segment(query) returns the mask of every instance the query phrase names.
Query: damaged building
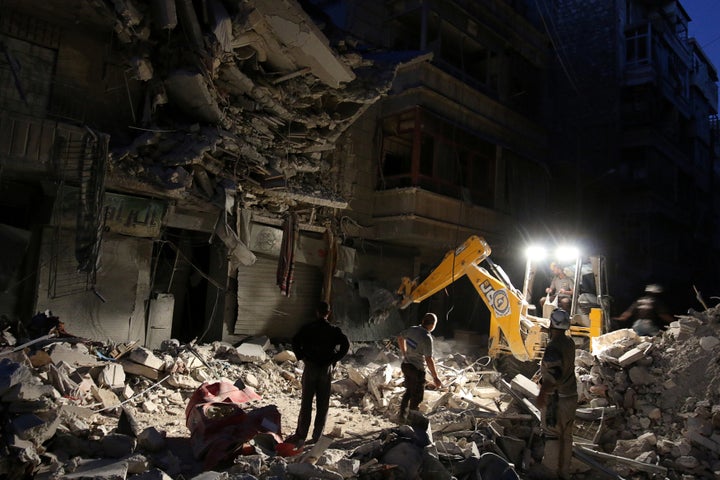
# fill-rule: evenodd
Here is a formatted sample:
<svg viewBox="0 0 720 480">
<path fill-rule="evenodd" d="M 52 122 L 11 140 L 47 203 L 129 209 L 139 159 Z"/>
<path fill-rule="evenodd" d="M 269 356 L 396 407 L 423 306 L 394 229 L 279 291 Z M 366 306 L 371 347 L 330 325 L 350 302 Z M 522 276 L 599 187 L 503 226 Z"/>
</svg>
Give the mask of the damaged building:
<svg viewBox="0 0 720 480">
<path fill-rule="evenodd" d="M 403 2 L 349 2 L 334 19 L 311 2 L 277 1 L 236 2 L 134 1 L 21 2 L 3 1 L 0 32 L 3 44 L 2 193 L 6 266 L 2 312 L 13 321 L 50 309 L 75 334 L 91 338 L 137 340 L 151 348 L 170 338 L 231 339 L 254 334 L 288 337 L 313 310 L 318 299 L 332 300 L 336 315 L 354 338 L 378 338 L 403 326 L 400 314 L 385 310 L 402 275 L 414 275 L 469 233 L 478 231 L 491 241 L 499 258 L 508 255 L 519 218 L 544 198 L 543 163 L 548 139 L 541 125 L 546 51 L 542 34 L 505 1 L 476 6 L 450 3 L 408 5 Z"/>
<path fill-rule="evenodd" d="M 416 318 L 418 309 L 450 312 L 437 329 L 445 336 L 460 330 L 483 334 L 489 315 L 466 280 L 456 282 L 450 291 L 404 313 L 394 308 L 401 276 L 423 277 L 447 251 L 472 234 L 487 238 L 495 259 L 517 280 L 520 247 L 550 221 L 560 226 L 572 224 L 586 232 L 601 232 L 614 219 L 592 213 L 592 226 L 580 221 L 594 206 L 581 203 L 574 213 L 556 207 L 558 172 L 579 178 L 575 152 L 559 147 L 568 125 L 557 120 L 574 105 L 558 78 L 559 66 L 543 21 L 552 15 L 528 2 L 247 0 L 243 1 L 91 0 L 35 2 L 3 0 L 0 18 L 2 101 L 0 140 L 4 256 L 2 314 L 17 323 L 49 309 L 77 336 L 138 342 L 152 348 L 169 338 L 232 341 L 259 334 L 286 339 L 311 315 L 319 298 L 333 302 L 335 318 L 354 340 L 372 340 L 394 333 Z M 689 132 L 693 147 L 681 137 L 663 144 L 663 157 L 686 166 L 696 156 L 698 168 L 676 177 L 686 187 L 711 176 L 705 167 L 717 156 L 715 71 L 693 39 L 661 26 L 677 18 L 687 28 L 688 18 L 677 1 L 654 6 L 628 1 L 628 25 L 646 18 L 653 27 L 654 51 L 683 53 L 681 70 L 688 79 L 678 99 L 665 89 L 676 131 Z M 600 160 L 617 157 L 612 153 L 595 155 L 584 198 L 603 203 L 597 192 L 619 169 Z M 638 78 L 635 59 L 627 58 L 627 93 L 666 75 L 664 69 Z M 601 245 L 622 278 L 623 252 Z M 655 254 L 642 255 L 645 274 L 658 271 Z M 707 182 L 693 201 L 713 205 Z M 598 139 L 608 138 L 615 118 L 594 116 L 606 126 Z M 630 138 L 623 144 L 600 141 L 632 153 L 640 150 Z M 708 230 L 697 234 L 709 244 L 714 234 Z M 629 216 L 622 224 L 630 228 L 637 223 Z M 561 17 L 569 32 L 573 18 Z"/>
<path fill-rule="evenodd" d="M 553 12 L 531 0 L 0 0 L 0 224 L 1 238 L 0 411 L 4 426 L 0 474 L 46 478 L 330 478 L 515 479 L 540 461 L 542 442 L 538 429 L 537 384 L 527 377 L 502 378 L 485 354 L 488 310 L 466 278 L 406 311 L 396 308 L 401 277 L 420 278 L 469 236 L 482 236 L 492 248 L 492 257 L 515 280 L 523 266 L 517 252 L 527 239 L 553 225 L 577 225 L 611 259 L 613 295 L 628 284 L 613 283 L 618 277 L 644 282 L 671 258 L 675 271 L 691 240 L 713 253 L 717 211 L 713 190 L 718 149 L 716 70 L 688 33 L 689 17 L 677 0 L 617 2 L 615 11 L 585 9 L 585 1 L 559 0 Z M 592 351 L 577 349 L 575 369 L 581 408 L 577 410 L 573 472 L 580 478 L 716 478 L 720 471 L 720 372 L 718 366 L 720 307 L 708 307 L 698 292 L 689 309 L 657 337 L 640 337 L 627 328 L 588 338 Z M 334 371 L 330 422 L 323 441 L 303 451 L 277 451 L 296 424 L 302 368 L 286 341 L 313 313 L 319 299 L 332 302 L 334 319 L 350 337 L 353 349 Z M 404 387 L 395 335 L 427 310 L 438 312 L 437 363 L 445 387 L 430 391 L 409 426 L 394 423 Z M 583 49 L 567 52 L 547 28 L 548 19 L 594 54 L 592 66 L 582 63 Z M 616 217 L 617 205 L 602 195 L 620 176 L 628 209 Z M 697 254 L 691 272 L 714 279 L 714 263 Z M 669 243 L 648 243 L 639 231 L 648 225 Z M 571 56 L 583 77 L 565 78 L 563 70 Z M 621 239 L 602 236 L 598 234 L 614 223 L 622 224 Z M 605 107 L 587 112 L 576 90 Z M 571 193 L 582 193 L 571 209 L 559 208 Z"/>
<path fill-rule="evenodd" d="M 263 305 L 281 316 L 302 317 L 320 297 L 327 247 L 336 243 L 325 236 L 335 211 L 347 208 L 347 202 L 335 188 L 340 169 L 327 156 L 338 136 L 388 88 L 396 66 L 386 62 L 378 66 L 348 48 L 341 54 L 296 2 L 206 3 L 201 6 L 188 2 L 4 2 L 0 19 L 3 49 L 2 144 L 5 263 L 3 313 L 12 319 L 47 310 L 64 319 L 68 328 L 83 336 L 121 340 L 136 339 L 153 347 L 171 336 L 217 338 L 235 334 L 235 320 L 254 313 L 244 302 L 261 292 L 273 296 Z M 297 247 L 283 292 L 275 279 L 284 225 L 295 237 L 290 247 Z M 257 331 L 267 327 L 257 319 Z"/>
</svg>

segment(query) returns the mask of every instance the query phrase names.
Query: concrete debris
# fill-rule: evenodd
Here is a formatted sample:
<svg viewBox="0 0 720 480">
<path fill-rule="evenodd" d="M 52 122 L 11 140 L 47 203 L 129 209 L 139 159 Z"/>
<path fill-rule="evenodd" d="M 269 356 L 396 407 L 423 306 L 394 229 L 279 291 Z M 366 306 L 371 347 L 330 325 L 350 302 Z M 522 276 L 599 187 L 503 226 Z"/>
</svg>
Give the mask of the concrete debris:
<svg viewBox="0 0 720 480">
<path fill-rule="evenodd" d="M 370 60 L 374 49 L 343 36 L 333 37 L 341 31 L 329 25 L 316 25 L 298 1 L 252 0 L 230 4 L 211 0 L 196 9 L 188 0 L 173 2 L 157 0 L 151 9 L 139 2 L 115 2 L 116 33 L 129 51 L 126 65 L 144 92 L 140 134 L 111 153 L 112 181 L 125 186 L 186 200 L 221 204 L 226 184 L 234 185 L 241 206 L 271 217 L 301 203 L 331 208 L 347 208 L 348 200 L 339 190 L 333 157 L 338 139 L 347 128 L 388 91 L 399 65 L 413 58 L 385 55 L 382 60 Z M 322 226 L 322 210 L 312 216 Z"/>
<path fill-rule="evenodd" d="M 534 401 L 538 385 L 519 374 L 509 381 L 487 367 L 488 358 L 460 354 L 453 341 L 438 338 L 437 364 L 447 386 L 441 391 L 427 389 L 423 403 L 400 424 L 393 423 L 404 388 L 393 342 L 358 344 L 335 371 L 331 408 L 336 412 L 321 440 L 300 450 L 284 449 L 284 434 L 294 426 L 296 412 L 288 409 L 299 402 L 299 382 L 303 367 L 288 347 L 260 336 L 234 346 L 223 342 L 199 345 L 168 341 L 158 350 L 126 345 L 106 345 L 63 338 L 45 339 L 15 353 L 12 343 L 0 349 L 0 414 L 5 427 L 0 472 L 10 478 L 237 478 L 412 479 L 537 478 L 542 444 Z M 615 475 L 630 478 L 717 478 L 720 471 L 720 341 L 720 308 L 678 318 L 660 337 L 639 337 L 630 330 L 619 330 L 595 339 L 592 353 L 578 349 L 576 367 L 580 405 L 576 414 L 574 477 L 587 480 Z M 43 350 L 51 361 L 33 365 L 29 360 Z"/>
</svg>

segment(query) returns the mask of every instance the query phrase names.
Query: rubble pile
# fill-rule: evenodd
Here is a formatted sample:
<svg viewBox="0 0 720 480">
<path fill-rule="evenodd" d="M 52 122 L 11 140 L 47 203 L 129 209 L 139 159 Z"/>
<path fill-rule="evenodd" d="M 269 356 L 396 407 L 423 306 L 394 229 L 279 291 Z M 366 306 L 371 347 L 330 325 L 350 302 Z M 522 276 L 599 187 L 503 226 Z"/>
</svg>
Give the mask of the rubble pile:
<svg viewBox="0 0 720 480">
<path fill-rule="evenodd" d="M 593 354 L 578 350 L 576 369 L 579 385 L 580 401 L 590 408 L 580 409 L 579 415 L 603 424 L 595 434 L 595 440 L 601 450 L 618 457 L 633 459 L 636 463 L 614 462 L 619 473 L 627 475 L 639 469 L 649 474 L 687 475 L 693 478 L 718 478 L 720 472 L 720 324 L 720 307 L 680 316 L 658 337 L 639 337 L 631 330 L 617 330 L 596 339 Z"/>
<path fill-rule="evenodd" d="M 302 371 L 292 351 L 272 346 L 266 337 L 252 338 L 238 346 L 220 342 L 201 345 L 182 345 L 174 340 L 163 342 L 163 349 L 154 352 L 134 344 L 104 345 L 70 336 L 59 338 L 43 337 L 15 348 L 7 347 L 0 355 L 0 406 L 6 431 L 0 473 L 11 478 L 144 478 L 187 478 L 208 470 L 207 459 L 193 451 L 190 411 L 197 402 L 197 393 L 220 379 L 231 379 L 249 395 L 242 407 L 250 413 L 291 402 L 299 405 L 300 378 Z M 267 477 L 271 471 L 278 478 L 310 478 L 322 473 L 321 478 L 352 478 L 362 470 L 368 475 L 390 468 L 376 460 L 414 433 L 407 425 L 399 438 L 387 417 L 394 416 L 403 390 L 398 357 L 388 345 L 362 344 L 335 371 L 332 406 L 350 412 L 345 416 L 331 418 L 329 437 L 345 449 L 323 449 L 312 462 L 312 451 L 301 458 L 284 458 L 276 447 L 285 433 L 293 428 L 298 413 L 282 411 L 282 425 L 276 425 L 270 439 L 256 431 L 251 441 L 240 444 L 233 470 Z M 465 355 L 448 354 L 438 366 L 448 372 L 465 372 L 454 377 L 456 391 L 464 390 L 465 400 L 445 392 L 429 392 L 421 409 L 430 414 L 452 407 L 468 409 L 469 402 L 499 406 L 498 392 L 478 384 L 483 374 L 475 372 Z M 448 433 L 475 426 L 466 419 L 458 422 L 461 415 L 450 415 L 438 428 Z M 453 457 L 460 452 L 477 453 L 477 443 L 465 441 L 442 447 Z M 432 434 L 425 434 L 425 446 L 431 446 Z M 361 424 L 347 420 L 353 416 L 362 418 Z M 181 449 L 176 442 L 181 439 L 185 441 Z M 229 467 L 215 463 L 212 467 Z M 355 452 L 358 445 L 366 447 Z"/>
<path fill-rule="evenodd" d="M 461 344 L 439 338 L 436 342 L 436 363 L 445 384 L 442 390 L 428 390 L 418 412 L 413 412 L 407 425 L 394 422 L 403 388 L 396 347 L 390 342 L 356 344 L 336 370 L 326 435 L 303 451 L 283 448 L 284 435 L 292 433 L 298 412 L 302 364 L 284 344 L 271 344 L 266 337 L 251 337 L 237 346 L 222 342 L 183 345 L 175 340 L 165 341 L 160 350 L 152 351 L 134 344 L 102 344 L 67 335 L 59 337 L 43 336 L 15 347 L 13 336 L 5 332 L 5 346 L 0 352 L 0 413 L 4 427 L 0 473 L 10 478 L 79 478 L 146 479 L 150 478 L 339 479 L 419 478 L 424 479 L 531 478 L 543 451 L 537 412 L 533 404 L 538 385 L 519 374 L 509 382 L 489 366 L 487 357 L 461 353 Z M 660 337 L 639 337 L 630 330 L 618 330 L 593 340 L 593 353 L 577 350 L 576 368 L 581 405 L 577 414 L 574 468 L 576 478 L 587 480 L 620 475 L 630 478 L 716 478 L 720 469 L 720 388 L 720 309 L 679 317 Z M 211 391 L 210 400 L 199 398 Z"/>
</svg>

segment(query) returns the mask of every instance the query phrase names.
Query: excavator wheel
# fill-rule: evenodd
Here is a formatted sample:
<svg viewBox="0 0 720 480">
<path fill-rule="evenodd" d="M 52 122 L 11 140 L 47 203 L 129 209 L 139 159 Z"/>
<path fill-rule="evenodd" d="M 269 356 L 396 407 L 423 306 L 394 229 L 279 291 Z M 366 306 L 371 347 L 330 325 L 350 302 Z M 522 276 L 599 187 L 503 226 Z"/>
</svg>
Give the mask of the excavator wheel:
<svg viewBox="0 0 720 480">
<path fill-rule="evenodd" d="M 531 380 L 539 370 L 539 363 L 536 361 L 520 361 L 510 354 L 501 354 L 493 360 L 493 366 L 495 370 L 503 375 L 506 379 L 510 380 L 520 373 L 522 375 Z"/>
</svg>

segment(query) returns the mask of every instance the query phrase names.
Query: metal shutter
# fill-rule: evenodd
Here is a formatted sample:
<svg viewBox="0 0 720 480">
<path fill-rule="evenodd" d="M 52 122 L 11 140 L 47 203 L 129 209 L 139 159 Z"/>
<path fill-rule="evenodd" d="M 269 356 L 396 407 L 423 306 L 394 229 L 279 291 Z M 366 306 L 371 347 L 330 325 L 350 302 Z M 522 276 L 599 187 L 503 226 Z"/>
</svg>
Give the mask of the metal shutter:
<svg viewBox="0 0 720 480">
<path fill-rule="evenodd" d="M 257 262 L 251 266 L 241 266 L 238 270 L 238 314 L 234 330 L 235 335 L 266 335 L 271 338 L 288 339 L 305 323 L 314 317 L 317 304 L 321 297 L 322 273 L 318 267 L 300 263 L 295 263 L 294 280 L 290 297 L 284 297 L 276 283 L 276 274 L 278 258 L 257 254 Z"/>
</svg>

